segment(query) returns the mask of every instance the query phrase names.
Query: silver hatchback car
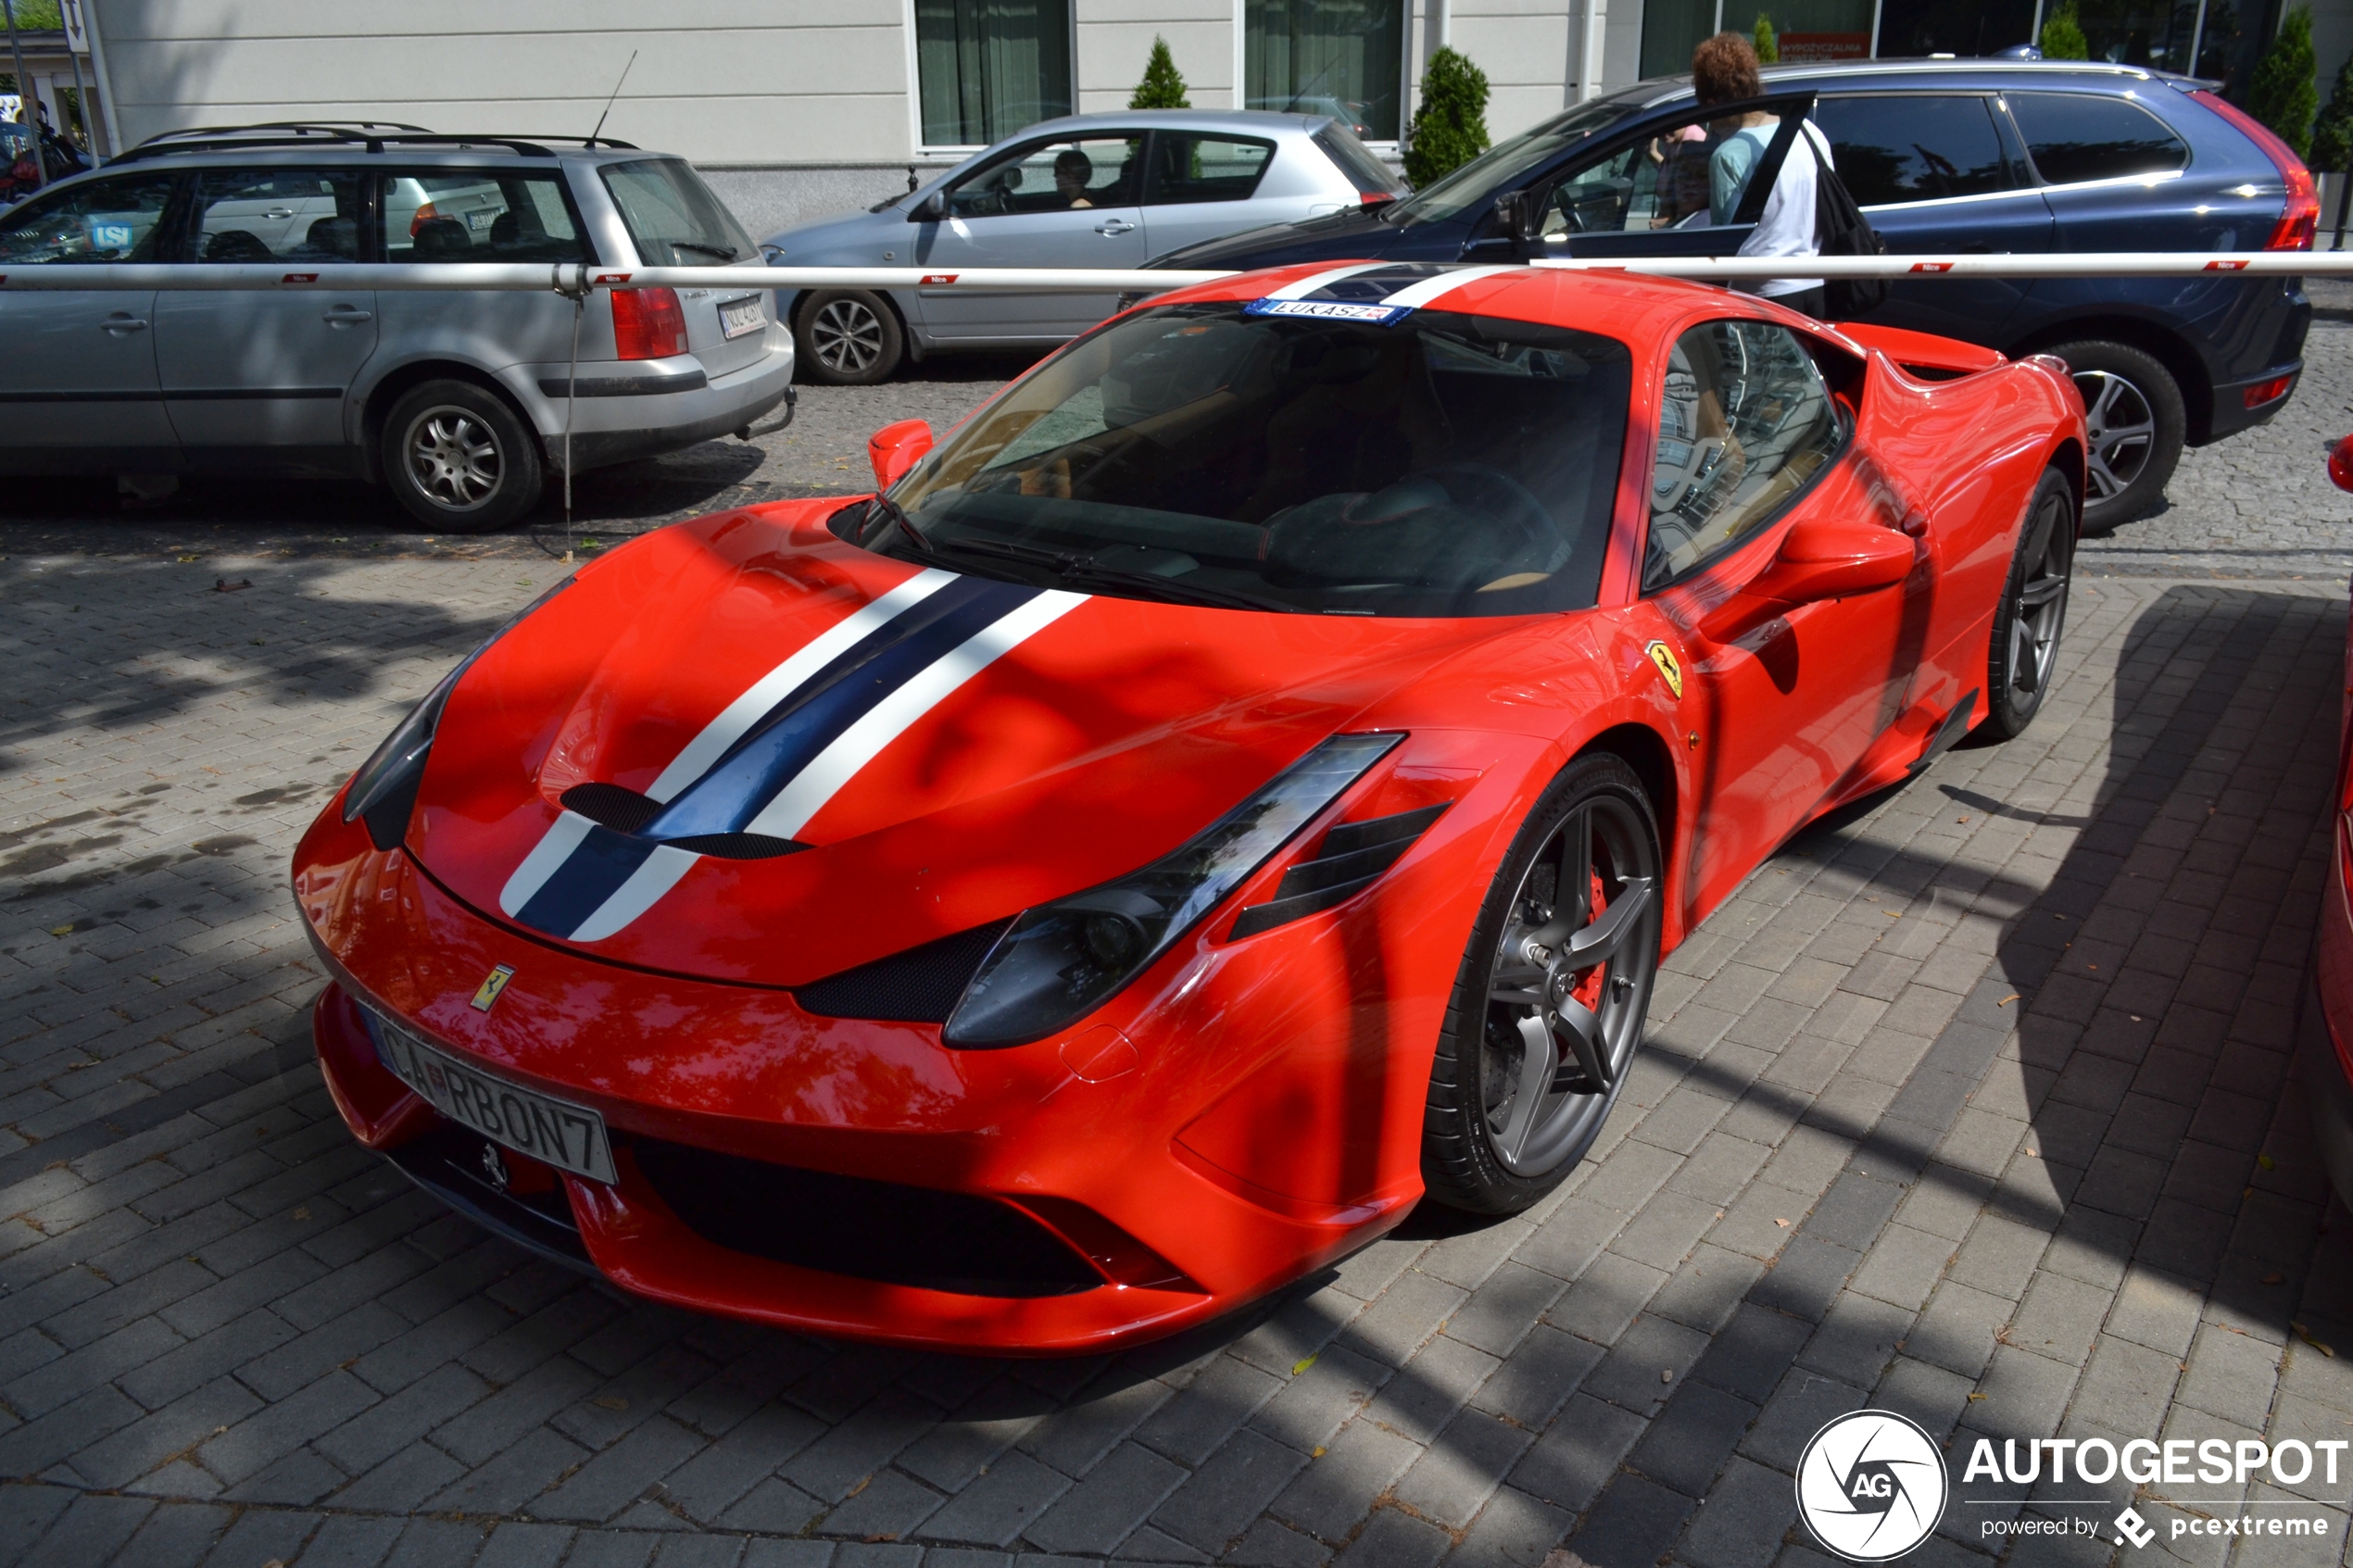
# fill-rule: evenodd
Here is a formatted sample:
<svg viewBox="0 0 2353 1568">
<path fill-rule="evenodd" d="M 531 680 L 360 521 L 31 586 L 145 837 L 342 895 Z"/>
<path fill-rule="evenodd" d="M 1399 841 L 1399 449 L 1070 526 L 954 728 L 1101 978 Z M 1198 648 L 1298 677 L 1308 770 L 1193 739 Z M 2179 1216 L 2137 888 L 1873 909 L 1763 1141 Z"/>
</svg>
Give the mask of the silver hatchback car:
<svg viewBox="0 0 2353 1568">
<path fill-rule="evenodd" d="M 786 231 L 762 243 L 771 259 L 790 266 L 895 266 L 949 270 L 987 267 L 1136 269 L 1161 253 L 1204 240 L 1393 199 L 1405 188 L 1343 121 L 1329 115 L 1245 111 L 1158 110 L 1088 114 L 1040 121 L 906 194 L 861 213 Z M 866 384 L 888 377 L 905 356 L 958 348 L 1046 345 L 1072 338 L 1112 313 L 1117 295 L 981 295 L 945 288 L 878 291 L 835 289 L 779 294 L 779 306 L 795 328 L 804 379 L 837 384 Z"/>
<path fill-rule="evenodd" d="M 480 532 L 508 524 L 537 502 L 547 474 L 561 471 L 567 417 L 574 470 L 671 450 L 747 429 L 789 397 L 795 349 L 766 293 L 756 288 L 598 293 L 578 320 L 578 382 L 569 388 L 576 307 L 552 293 L 372 291 L 325 285 L 313 290 L 1 293 L 0 473 L 308 472 L 350 475 L 386 484 L 408 510 L 434 531 Z M 177 133 L 150 140 L 107 168 L 60 183 L 0 216 L 0 270 L 115 261 L 180 264 L 385 262 L 581 262 L 601 267 L 760 265 L 756 245 L 686 162 L 610 141 L 439 136 L 409 127 L 283 125 Z"/>
</svg>

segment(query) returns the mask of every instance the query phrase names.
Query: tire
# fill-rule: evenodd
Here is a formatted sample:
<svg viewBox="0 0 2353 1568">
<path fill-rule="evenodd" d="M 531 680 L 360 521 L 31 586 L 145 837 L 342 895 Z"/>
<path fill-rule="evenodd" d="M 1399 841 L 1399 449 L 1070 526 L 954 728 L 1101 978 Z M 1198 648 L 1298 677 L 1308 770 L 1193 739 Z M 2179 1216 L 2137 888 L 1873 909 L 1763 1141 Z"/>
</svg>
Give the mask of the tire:
<svg viewBox="0 0 2353 1568">
<path fill-rule="evenodd" d="M 796 329 L 797 361 L 805 379 L 824 385 L 870 385 L 885 380 L 899 368 L 904 350 L 903 333 L 894 310 L 877 295 L 862 290 L 825 290 L 813 293 L 798 314 Z"/>
<path fill-rule="evenodd" d="M 424 382 L 400 397 L 386 417 L 380 440 L 380 467 L 394 495 L 429 532 L 483 533 L 507 526 L 537 504 L 547 477 L 538 438 L 501 397 L 473 383 L 452 380 Z"/>
<path fill-rule="evenodd" d="M 1548 786 L 1516 835 L 1481 907 L 1440 1035 L 1426 1109 L 1421 1165 L 1428 1196 L 1443 1205 L 1478 1214 L 1507 1214 L 1529 1208 L 1567 1177 L 1597 1136 L 1624 1084 L 1641 1038 L 1658 963 L 1663 862 L 1654 809 L 1634 771 L 1617 757 L 1597 752 L 1575 760 Z M 1582 842 L 1587 903 L 1565 934 L 1542 929 L 1558 918 L 1554 897 Z M 1541 968 L 1528 958 L 1530 947 L 1549 956 Z M 1577 1005 L 1573 1013 L 1556 1007 L 1564 996 Z"/>
<path fill-rule="evenodd" d="M 2155 506 L 2180 460 L 2187 427 L 2183 395 L 2173 376 L 2157 358 L 2141 349 L 2116 342 L 2086 340 L 2059 345 L 2047 351 L 2067 361 L 2084 405 L 2091 441 L 2082 524 L 2084 531 L 2100 535 L 2142 515 Z"/>
<path fill-rule="evenodd" d="M 2021 734 L 2043 704 L 2054 678 L 2068 600 L 2077 528 L 2074 487 L 2069 479 L 2056 470 L 2046 470 L 2029 503 L 2003 593 L 1993 618 L 1988 670 L 1989 715 L 1979 730 L 1994 738 L 2008 740 Z"/>
</svg>

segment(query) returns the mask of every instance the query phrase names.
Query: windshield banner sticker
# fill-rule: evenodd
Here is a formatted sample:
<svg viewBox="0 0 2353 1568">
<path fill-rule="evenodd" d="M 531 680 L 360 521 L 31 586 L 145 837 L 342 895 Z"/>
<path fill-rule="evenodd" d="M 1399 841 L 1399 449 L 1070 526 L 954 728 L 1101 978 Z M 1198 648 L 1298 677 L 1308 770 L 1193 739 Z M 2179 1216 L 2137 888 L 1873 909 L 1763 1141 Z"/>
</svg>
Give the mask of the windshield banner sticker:
<svg viewBox="0 0 2353 1568">
<path fill-rule="evenodd" d="M 1244 314 L 1257 316 L 1337 320 L 1385 326 L 1393 325 L 1411 314 L 1411 307 L 1323 300 L 1263 298 L 1244 306 Z"/>
</svg>

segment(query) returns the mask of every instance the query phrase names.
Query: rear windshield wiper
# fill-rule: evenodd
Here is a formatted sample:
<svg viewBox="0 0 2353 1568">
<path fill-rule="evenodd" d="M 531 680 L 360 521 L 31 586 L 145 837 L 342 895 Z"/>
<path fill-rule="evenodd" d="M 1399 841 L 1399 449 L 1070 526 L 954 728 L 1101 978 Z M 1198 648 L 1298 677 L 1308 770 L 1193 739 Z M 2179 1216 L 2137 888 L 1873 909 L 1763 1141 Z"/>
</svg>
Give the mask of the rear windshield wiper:
<svg viewBox="0 0 2353 1568">
<path fill-rule="evenodd" d="M 738 249 L 731 246 L 719 246 L 689 241 L 673 239 L 668 242 L 673 250 L 692 250 L 718 257 L 723 260 L 731 261 L 739 255 Z"/>
<path fill-rule="evenodd" d="M 1009 541 L 970 538 L 940 543 L 930 547 L 944 553 L 992 557 L 1041 568 L 1073 585 L 1126 589 L 1141 596 L 1173 602 L 1299 614 L 1301 607 L 1247 591 L 1191 583 L 1155 573 L 1106 566 L 1081 553 L 1052 550 Z"/>
</svg>

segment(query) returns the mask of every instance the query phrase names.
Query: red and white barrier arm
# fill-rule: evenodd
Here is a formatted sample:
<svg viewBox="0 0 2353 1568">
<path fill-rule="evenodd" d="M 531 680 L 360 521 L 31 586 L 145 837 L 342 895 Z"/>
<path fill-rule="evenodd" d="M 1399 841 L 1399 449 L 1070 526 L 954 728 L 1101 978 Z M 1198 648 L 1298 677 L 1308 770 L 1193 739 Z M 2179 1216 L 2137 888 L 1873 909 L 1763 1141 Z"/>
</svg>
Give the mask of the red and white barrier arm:
<svg viewBox="0 0 2353 1568">
<path fill-rule="evenodd" d="M 724 290 L 851 288 L 969 292 L 1155 294 L 1235 275 L 1231 270 L 786 267 L 654 267 L 629 270 L 547 264 L 37 264 L 0 268 L 0 292 L 326 290 L 575 292 L 657 287 Z M 2221 253 L 2143 252 L 1846 257 L 1664 257 L 1540 259 L 1529 264 L 1538 269 L 1622 272 L 1716 282 L 1798 276 L 1849 279 L 2186 277 L 2221 275 L 2353 276 L 2353 251 Z"/>
</svg>

